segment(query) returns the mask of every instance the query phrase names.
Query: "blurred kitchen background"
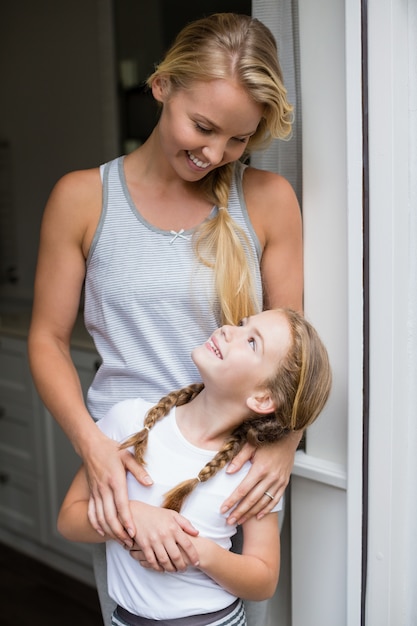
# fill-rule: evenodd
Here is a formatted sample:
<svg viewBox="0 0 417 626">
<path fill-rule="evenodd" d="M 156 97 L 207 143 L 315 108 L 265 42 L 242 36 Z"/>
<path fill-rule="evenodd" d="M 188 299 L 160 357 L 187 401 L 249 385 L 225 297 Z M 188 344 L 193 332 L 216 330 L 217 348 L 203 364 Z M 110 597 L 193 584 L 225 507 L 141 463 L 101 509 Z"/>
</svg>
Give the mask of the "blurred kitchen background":
<svg viewBox="0 0 417 626">
<path fill-rule="evenodd" d="M 197 17 L 216 11 L 228 10 L 251 14 L 251 2 L 246 0 L 175 0 L 155 0 L 148 2 L 137 0 L 22 0 L 17 3 L 3 2 L 0 6 L 0 308 L 24 306 L 31 301 L 39 231 L 42 213 L 50 191 L 59 177 L 71 170 L 93 167 L 131 149 L 145 139 L 154 122 L 156 113 L 152 100 L 143 87 L 143 82 L 183 24 Z"/>
</svg>

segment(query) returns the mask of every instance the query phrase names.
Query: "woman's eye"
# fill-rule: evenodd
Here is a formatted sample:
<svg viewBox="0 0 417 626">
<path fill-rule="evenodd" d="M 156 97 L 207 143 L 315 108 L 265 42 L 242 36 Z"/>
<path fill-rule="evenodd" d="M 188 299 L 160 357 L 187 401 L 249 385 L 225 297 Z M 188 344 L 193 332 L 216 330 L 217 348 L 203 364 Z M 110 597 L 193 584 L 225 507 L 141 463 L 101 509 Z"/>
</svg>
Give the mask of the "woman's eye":
<svg viewBox="0 0 417 626">
<path fill-rule="evenodd" d="M 253 338 L 249 340 L 249 343 L 253 351 L 257 350 L 256 349 L 256 343 L 254 339 Z"/>
<path fill-rule="evenodd" d="M 208 134 L 212 131 L 211 130 L 201 126 L 197 123 L 196 122 L 195 127 L 199 132 L 200 132 L 204 134 Z"/>
</svg>

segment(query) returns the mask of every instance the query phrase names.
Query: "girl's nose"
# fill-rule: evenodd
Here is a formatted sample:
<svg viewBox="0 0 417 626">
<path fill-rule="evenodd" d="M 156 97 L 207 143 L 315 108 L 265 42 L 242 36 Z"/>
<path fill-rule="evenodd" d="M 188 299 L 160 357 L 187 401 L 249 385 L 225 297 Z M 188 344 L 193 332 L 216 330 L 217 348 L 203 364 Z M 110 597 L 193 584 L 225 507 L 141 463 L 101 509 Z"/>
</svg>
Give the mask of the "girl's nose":
<svg viewBox="0 0 417 626">
<path fill-rule="evenodd" d="M 234 336 L 235 330 L 238 327 L 231 325 L 224 324 L 221 328 L 221 332 L 226 342 L 228 342 L 232 340 Z"/>
</svg>

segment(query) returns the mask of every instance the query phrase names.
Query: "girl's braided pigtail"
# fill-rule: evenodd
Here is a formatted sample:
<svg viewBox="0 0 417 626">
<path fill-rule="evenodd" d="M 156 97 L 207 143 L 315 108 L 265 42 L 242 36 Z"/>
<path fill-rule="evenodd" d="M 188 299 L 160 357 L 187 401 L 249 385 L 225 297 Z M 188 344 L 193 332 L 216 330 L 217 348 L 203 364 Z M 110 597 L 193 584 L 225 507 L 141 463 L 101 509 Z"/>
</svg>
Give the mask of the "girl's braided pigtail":
<svg viewBox="0 0 417 626">
<path fill-rule="evenodd" d="M 206 481 L 212 477 L 237 455 L 247 441 L 256 447 L 279 440 L 288 433 L 288 429 L 283 426 L 274 414 L 267 416 L 254 417 L 240 424 L 226 441 L 221 449 L 215 456 L 215 457 L 204 466 L 196 478 L 189 479 L 184 481 L 166 493 L 163 505 L 161 506 L 180 512 L 181 508 L 186 497 L 191 494 L 197 485 Z"/>
<path fill-rule="evenodd" d="M 186 497 L 191 494 L 198 484 L 205 482 L 213 476 L 229 462 L 242 449 L 245 440 L 238 436 L 231 436 L 225 443 L 222 448 L 215 456 L 215 457 L 204 466 L 196 478 L 192 478 L 184 481 L 166 493 L 162 507 L 180 512 L 181 508 Z"/>
<path fill-rule="evenodd" d="M 174 406 L 180 406 L 187 403 L 200 393 L 204 386 L 202 383 L 195 383 L 165 396 L 153 407 L 148 412 L 144 421 L 144 428 L 130 437 L 119 446 L 123 449 L 133 446 L 135 459 L 140 465 L 145 465 L 144 455 L 148 441 L 149 432 L 156 422 L 166 416 Z"/>
</svg>

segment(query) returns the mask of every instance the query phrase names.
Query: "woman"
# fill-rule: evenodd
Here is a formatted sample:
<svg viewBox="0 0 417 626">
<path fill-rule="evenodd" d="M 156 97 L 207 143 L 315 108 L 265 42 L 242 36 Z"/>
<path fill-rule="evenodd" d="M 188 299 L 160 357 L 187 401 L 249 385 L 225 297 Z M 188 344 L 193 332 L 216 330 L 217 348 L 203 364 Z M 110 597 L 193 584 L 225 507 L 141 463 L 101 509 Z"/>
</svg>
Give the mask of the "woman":
<svg viewBox="0 0 417 626">
<path fill-rule="evenodd" d="M 262 23 L 247 16 L 219 13 L 186 26 L 147 82 L 162 110 L 151 136 L 139 149 L 100 168 L 69 173 L 56 184 L 47 203 L 42 227 L 29 346 L 30 365 L 41 399 L 69 437 L 84 464 L 91 492 L 89 519 L 97 532 L 109 527 L 114 537 L 127 543 L 139 533 L 144 544 L 163 542 L 177 566 L 183 564 L 180 547 L 191 561 L 197 557 L 189 535 L 196 531 L 180 515 L 168 529 L 139 529 L 129 508 L 125 474 L 127 469 L 144 485 L 153 481 L 126 450 L 122 451 L 94 425 L 116 401 L 139 395 L 149 401 L 197 379 L 197 370 L 188 363 L 188 353 L 223 322 L 232 323 L 264 308 L 284 306 L 302 310 L 302 235 L 300 211 L 291 185 L 279 175 L 244 166 L 241 161 L 272 138 L 287 137 L 291 128 L 291 107 L 287 101 L 273 36 Z M 248 476 L 223 503 L 226 511 L 240 501 L 230 516 L 230 524 L 269 512 L 280 498 L 289 480 L 299 435 L 291 434 L 270 449 L 257 452 Z M 103 362 L 90 389 L 86 408 L 70 352 L 70 339 L 85 281 L 84 320 Z M 104 561 L 95 573 L 107 625 L 113 608 L 104 609 L 106 580 L 100 581 L 105 568 Z M 252 457 L 253 449 L 247 446 L 234 460 L 231 472 Z"/>
</svg>

